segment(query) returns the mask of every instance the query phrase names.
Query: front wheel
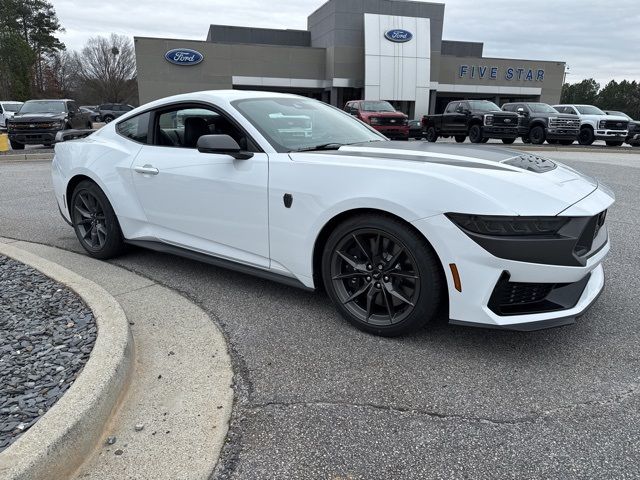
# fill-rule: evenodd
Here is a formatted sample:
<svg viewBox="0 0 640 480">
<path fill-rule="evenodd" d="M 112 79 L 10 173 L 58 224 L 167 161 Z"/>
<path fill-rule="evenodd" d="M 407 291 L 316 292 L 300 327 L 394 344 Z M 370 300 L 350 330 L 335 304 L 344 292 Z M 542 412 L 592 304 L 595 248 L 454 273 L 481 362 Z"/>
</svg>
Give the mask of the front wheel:
<svg viewBox="0 0 640 480">
<path fill-rule="evenodd" d="M 620 141 L 606 141 L 606 145 L 609 146 L 614 147 L 618 147 L 622 146 L 624 142 Z"/>
<path fill-rule="evenodd" d="M 456 135 L 455 137 L 455 141 L 458 143 L 464 143 L 466 139 L 466 136 L 460 135 Z"/>
<path fill-rule="evenodd" d="M 24 150 L 25 146 L 24 144 L 11 140 L 10 141 L 10 145 L 13 151 L 14 150 Z"/>
<path fill-rule="evenodd" d="M 541 126 L 535 126 L 530 130 L 529 135 L 532 144 L 537 145 L 542 145 L 545 141 L 545 137 L 546 137 L 544 128 Z"/>
<path fill-rule="evenodd" d="M 367 214 L 346 220 L 333 231 L 327 241 L 322 255 L 322 277 L 326 290 L 342 316 L 359 329 L 382 336 L 396 336 L 413 332 L 435 318 L 444 296 L 440 265 L 432 248 L 422 236 L 397 219 L 381 215 Z"/>
<path fill-rule="evenodd" d="M 471 126 L 470 130 L 469 131 L 469 138 L 472 143 L 481 143 L 483 139 L 482 137 L 483 135 L 481 126 L 476 124 L 476 125 Z"/>
<path fill-rule="evenodd" d="M 438 135 L 434 127 L 429 127 L 426 132 L 426 137 L 427 141 L 433 143 L 437 141 L 438 137 Z"/>
<path fill-rule="evenodd" d="M 513 144 L 515 142 L 515 138 L 503 138 L 502 141 L 505 144 Z"/>
<path fill-rule="evenodd" d="M 74 190 L 71 201 L 71 218 L 78 240 L 90 256 L 100 259 L 108 259 L 118 255 L 124 250 L 124 239 L 116 215 L 105 194 L 96 184 L 90 181 L 82 181 Z"/>
<path fill-rule="evenodd" d="M 580 130 L 578 138 L 578 142 L 580 145 L 587 146 L 592 145 L 595 140 L 595 136 L 593 131 L 591 128 L 585 127 Z"/>
</svg>

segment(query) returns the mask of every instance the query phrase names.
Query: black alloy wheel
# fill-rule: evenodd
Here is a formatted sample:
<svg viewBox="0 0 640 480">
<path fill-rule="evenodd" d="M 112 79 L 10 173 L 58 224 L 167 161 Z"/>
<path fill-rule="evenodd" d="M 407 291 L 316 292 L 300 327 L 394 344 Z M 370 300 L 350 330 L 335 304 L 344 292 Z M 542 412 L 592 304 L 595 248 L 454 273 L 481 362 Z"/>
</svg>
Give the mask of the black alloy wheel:
<svg viewBox="0 0 640 480">
<path fill-rule="evenodd" d="M 585 127 L 580 130 L 578 137 L 578 142 L 580 145 L 587 146 L 592 145 L 595 140 L 595 136 L 593 131 L 590 127 Z"/>
<path fill-rule="evenodd" d="M 395 336 L 408 333 L 421 327 L 434 317 L 442 299 L 440 272 L 435 254 L 424 238 L 398 220 L 382 216 L 367 215 L 362 218 L 348 220 L 339 226 L 329 237 L 323 253 L 322 275 L 326 290 L 344 317 L 358 328 L 367 332 L 385 336 Z"/>
<path fill-rule="evenodd" d="M 505 144 L 513 144 L 515 142 L 515 138 L 503 138 L 502 141 Z"/>
<path fill-rule="evenodd" d="M 476 124 L 472 126 L 471 127 L 469 131 L 469 138 L 472 143 L 481 143 L 483 139 L 482 136 L 482 129 L 480 125 Z"/>
<path fill-rule="evenodd" d="M 110 115 L 106 115 L 105 117 L 104 115 L 104 123 L 109 123 L 114 120 L 114 117 Z"/>
<path fill-rule="evenodd" d="M 75 188 L 71 202 L 71 219 L 78 239 L 83 247 L 91 256 L 101 259 L 107 259 L 118 255 L 123 250 L 124 244 L 122 235 L 116 215 L 104 193 L 95 183 L 88 181 L 83 181 Z"/>
<path fill-rule="evenodd" d="M 464 143 L 466 139 L 466 136 L 460 135 L 456 135 L 455 137 L 455 141 L 458 143 Z"/>
<path fill-rule="evenodd" d="M 435 128 L 433 127 L 429 127 L 426 132 L 426 137 L 427 141 L 433 143 L 437 141 L 438 137 L 438 135 Z"/>
<path fill-rule="evenodd" d="M 543 127 L 538 125 L 534 127 L 530 130 L 529 137 L 532 144 L 536 145 L 540 145 L 544 143 L 546 138 L 545 132 Z"/>
</svg>

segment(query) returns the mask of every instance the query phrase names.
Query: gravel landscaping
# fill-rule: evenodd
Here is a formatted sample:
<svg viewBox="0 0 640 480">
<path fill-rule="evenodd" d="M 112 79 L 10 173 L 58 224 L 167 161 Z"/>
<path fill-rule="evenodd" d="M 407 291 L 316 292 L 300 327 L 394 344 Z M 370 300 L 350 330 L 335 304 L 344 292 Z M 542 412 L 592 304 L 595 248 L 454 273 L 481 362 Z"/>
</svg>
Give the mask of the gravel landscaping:
<svg viewBox="0 0 640 480">
<path fill-rule="evenodd" d="M 72 384 L 88 359 L 94 344 L 97 330 L 92 312 L 75 293 L 31 268 L 4 256 L 0 256 L 0 452 L 4 450 L 35 423 L 64 393 Z"/>
</svg>

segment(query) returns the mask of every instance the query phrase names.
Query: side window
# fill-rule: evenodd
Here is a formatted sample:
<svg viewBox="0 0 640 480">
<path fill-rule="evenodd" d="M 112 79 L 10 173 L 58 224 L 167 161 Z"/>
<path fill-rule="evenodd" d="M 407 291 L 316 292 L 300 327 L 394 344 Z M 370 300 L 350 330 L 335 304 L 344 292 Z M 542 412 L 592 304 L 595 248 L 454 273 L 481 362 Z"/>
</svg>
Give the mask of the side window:
<svg viewBox="0 0 640 480">
<path fill-rule="evenodd" d="M 502 110 L 504 111 L 513 112 L 514 110 L 514 105 L 512 104 L 506 104 L 502 106 Z"/>
<path fill-rule="evenodd" d="M 458 105 L 459 105 L 459 102 L 452 102 L 450 103 L 449 103 L 446 109 L 445 113 L 455 113 L 456 110 Z"/>
<path fill-rule="evenodd" d="M 157 112 L 154 124 L 154 145 L 168 147 L 173 147 L 195 149 L 199 138 L 204 135 L 229 135 L 238 143 L 241 149 L 255 151 L 251 146 L 250 141 L 245 133 L 223 115 L 211 109 L 204 107 L 177 107 L 172 109 Z"/>
<path fill-rule="evenodd" d="M 145 144 L 148 143 L 148 128 L 150 116 L 149 112 L 141 114 L 120 122 L 116 125 L 116 129 L 119 134 L 134 141 Z"/>
</svg>

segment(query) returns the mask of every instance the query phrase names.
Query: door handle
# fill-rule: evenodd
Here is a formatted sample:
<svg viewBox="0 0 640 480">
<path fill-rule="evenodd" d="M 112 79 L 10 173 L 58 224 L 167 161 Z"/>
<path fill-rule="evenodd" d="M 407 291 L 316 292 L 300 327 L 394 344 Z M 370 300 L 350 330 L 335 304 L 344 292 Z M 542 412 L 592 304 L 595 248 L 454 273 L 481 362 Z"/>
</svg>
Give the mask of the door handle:
<svg viewBox="0 0 640 480">
<path fill-rule="evenodd" d="M 141 174 L 156 175 L 159 173 L 159 170 L 151 165 L 147 164 L 143 166 L 136 166 L 134 167 L 134 171 Z"/>
</svg>

